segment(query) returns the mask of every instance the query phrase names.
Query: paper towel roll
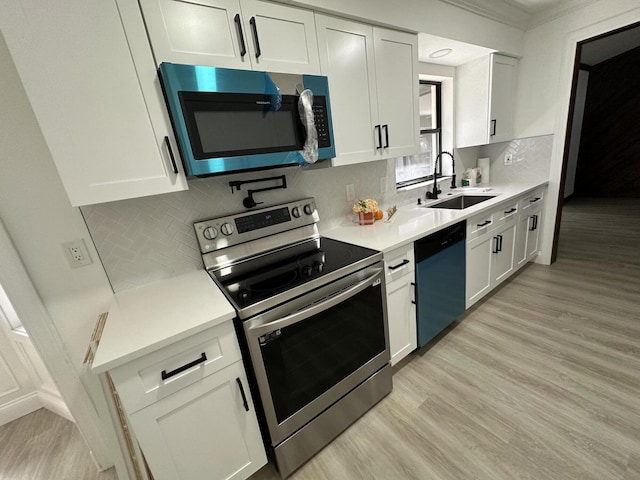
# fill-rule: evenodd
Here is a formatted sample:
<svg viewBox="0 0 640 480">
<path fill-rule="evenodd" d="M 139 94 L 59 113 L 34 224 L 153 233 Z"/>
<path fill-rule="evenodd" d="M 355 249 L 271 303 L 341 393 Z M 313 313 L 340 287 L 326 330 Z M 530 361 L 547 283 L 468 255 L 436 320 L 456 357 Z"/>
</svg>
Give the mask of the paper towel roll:
<svg viewBox="0 0 640 480">
<path fill-rule="evenodd" d="M 481 170 L 482 180 L 482 185 L 486 185 L 490 183 L 490 158 L 480 158 L 476 161 L 478 166 Z"/>
</svg>

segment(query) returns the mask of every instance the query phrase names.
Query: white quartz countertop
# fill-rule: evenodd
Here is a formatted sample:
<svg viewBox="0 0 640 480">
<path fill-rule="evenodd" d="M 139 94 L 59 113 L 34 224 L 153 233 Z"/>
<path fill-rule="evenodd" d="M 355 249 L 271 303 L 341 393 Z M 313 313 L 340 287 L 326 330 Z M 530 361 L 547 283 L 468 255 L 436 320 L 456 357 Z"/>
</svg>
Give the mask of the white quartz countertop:
<svg viewBox="0 0 640 480">
<path fill-rule="evenodd" d="M 436 232 L 441 229 L 491 209 L 518 196 L 526 194 L 546 185 L 548 181 L 538 181 L 526 183 L 467 188 L 458 188 L 450 195 L 443 195 L 437 200 L 423 202 L 423 206 L 412 204 L 399 207 L 391 222 L 387 222 L 385 212 L 385 220 L 376 221 L 373 225 L 359 225 L 356 221 L 346 222 L 340 226 L 321 231 L 323 236 L 384 252 L 387 252 Z M 495 195 L 495 198 L 461 210 L 427 208 L 426 206 L 457 195 L 462 193 L 473 195 Z"/>
<path fill-rule="evenodd" d="M 95 355 L 92 368 L 95 373 L 102 373 L 214 326 L 234 318 L 235 311 L 224 295 L 204 270 L 198 270 L 176 277 L 148 284 L 138 288 L 121 292 L 114 295 L 102 336 Z"/>
</svg>

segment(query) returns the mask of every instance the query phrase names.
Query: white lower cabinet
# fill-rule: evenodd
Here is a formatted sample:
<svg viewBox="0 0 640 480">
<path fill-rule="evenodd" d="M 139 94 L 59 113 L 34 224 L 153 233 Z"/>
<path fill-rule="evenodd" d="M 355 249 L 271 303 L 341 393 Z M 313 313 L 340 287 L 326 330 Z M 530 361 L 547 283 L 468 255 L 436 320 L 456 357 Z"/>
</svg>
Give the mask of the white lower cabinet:
<svg viewBox="0 0 640 480">
<path fill-rule="evenodd" d="M 525 195 L 510 202 L 502 204 L 491 210 L 470 218 L 467 223 L 466 272 L 466 308 L 468 308 L 498 285 L 508 278 L 518 269 L 536 256 L 539 250 L 539 234 L 544 190 L 539 190 L 530 195 Z"/>
<path fill-rule="evenodd" d="M 492 247 L 495 240 L 490 235 L 478 240 L 468 241 L 466 252 L 466 308 L 468 308 L 492 289 L 491 275 Z"/>
<path fill-rule="evenodd" d="M 401 247 L 385 255 L 386 290 L 387 294 L 387 308 L 391 357 L 391 365 L 395 365 L 417 347 L 417 333 L 415 299 L 415 264 L 413 247 L 410 245 Z"/>
<path fill-rule="evenodd" d="M 492 262 L 491 269 L 492 273 L 491 278 L 494 286 L 496 286 L 510 276 L 514 271 L 514 251 L 516 227 L 515 223 L 498 229 L 493 238 L 494 247 L 492 251 Z"/>
<path fill-rule="evenodd" d="M 521 211 L 518 226 L 516 244 L 516 266 L 519 267 L 536 257 L 539 251 L 539 240 L 542 221 L 542 216 L 544 197 L 544 190 L 540 190 L 531 195 L 528 195 L 521 199 L 520 204 Z"/>
<path fill-rule="evenodd" d="M 228 321 L 113 369 L 110 373 L 135 437 L 155 480 L 213 480 L 246 479 L 268 462 L 259 429 L 255 410 L 232 321 Z"/>
<path fill-rule="evenodd" d="M 130 421 L 155 480 L 232 479 L 246 479 L 266 463 L 265 452 L 255 418 L 254 408 L 242 362 L 237 362 L 131 415 Z"/>
</svg>

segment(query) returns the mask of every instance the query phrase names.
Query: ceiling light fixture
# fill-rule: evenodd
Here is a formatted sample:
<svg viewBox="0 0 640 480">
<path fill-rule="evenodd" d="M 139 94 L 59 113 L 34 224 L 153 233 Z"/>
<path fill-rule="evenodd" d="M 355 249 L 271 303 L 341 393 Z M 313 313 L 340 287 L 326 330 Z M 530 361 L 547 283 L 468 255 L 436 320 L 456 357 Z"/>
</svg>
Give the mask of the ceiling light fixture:
<svg viewBox="0 0 640 480">
<path fill-rule="evenodd" d="M 450 48 L 445 48 L 443 49 L 437 50 L 429 54 L 429 58 L 441 58 L 446 56 L 450 54 L 453 50 Z"/>
</svg>

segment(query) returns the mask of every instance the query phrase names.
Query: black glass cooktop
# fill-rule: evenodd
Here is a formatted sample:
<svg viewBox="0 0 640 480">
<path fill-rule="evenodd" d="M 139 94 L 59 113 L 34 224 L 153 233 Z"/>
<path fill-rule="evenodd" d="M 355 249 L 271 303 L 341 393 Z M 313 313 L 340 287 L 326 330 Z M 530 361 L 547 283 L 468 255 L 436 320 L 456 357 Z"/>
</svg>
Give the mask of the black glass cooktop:
<svg viewBox="0 0 640 480">
<path fill-rule="evenodd" d="M 321 237 L 311 240 L 241 262 L 210 273 L 237 309 L 240 310 L 254 304 L 270 298 L 375 255 L 377 251 L 335 240 Z"/>
</svg>

